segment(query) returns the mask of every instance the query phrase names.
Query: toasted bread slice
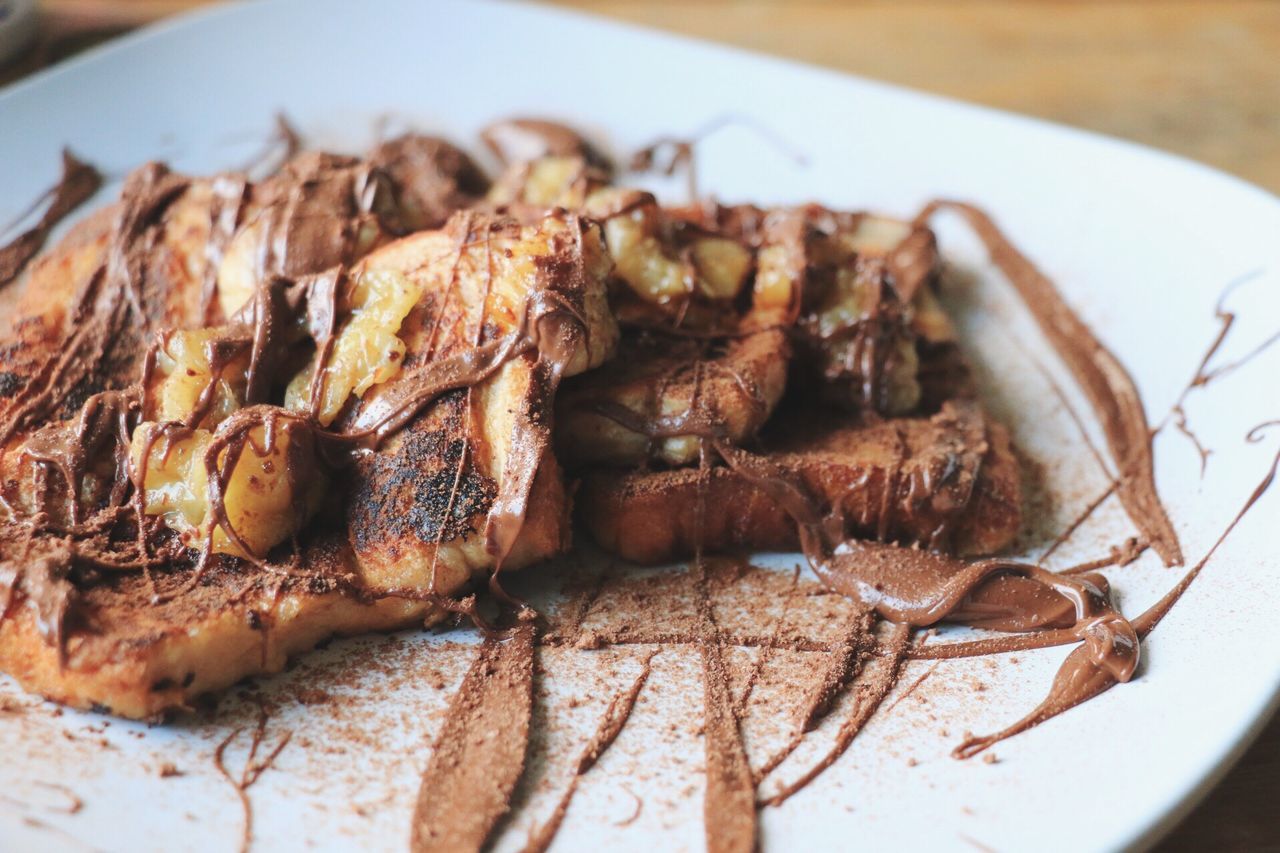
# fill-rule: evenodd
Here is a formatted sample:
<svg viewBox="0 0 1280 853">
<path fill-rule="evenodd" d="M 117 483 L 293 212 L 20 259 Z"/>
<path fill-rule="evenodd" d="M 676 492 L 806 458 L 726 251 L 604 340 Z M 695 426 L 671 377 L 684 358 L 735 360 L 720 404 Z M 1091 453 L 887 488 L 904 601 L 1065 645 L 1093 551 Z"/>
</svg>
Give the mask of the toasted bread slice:
<svg viewBox="0 0 1280 853">
<path fill-rule="evenodd" d="M 397 332 L 405 348 L 399 375 L 373 388 L 341 417 L 344 430 L 378 430 L 419 387 L 440 381 L 442 364 L 469 375 L 452 378 L 453 391 L 403 423 L 374 454 L 356 463 L 348 514 L 351 541 L 365 578 L 377 588 L 441 591 L 441 579 L 531 564 L 567 549 L 570 542 L 568 493 L 550 442 L 553 398 L 560 379 L 598 366 L 613 353 L 619 335 L 607 302 L 605 282 L 611 265 L 596 227 L 568 214 L 551 214 L 532 225 L 481 214 L 460 214 L 445 230 L 414 235 L 373 253 L 361 266 L 356 277 L 399 276 L 419 297 Z M 515 346 L 521 351 L 498 357 Z"/>
<path fill-rule="evenodd" d="M 772 475 L 794 483 L 813 500 L 819 515 L 838 520 L 843 535 L 923 544 L 965 554 L 990 554 L 1010 543 L 1022 518 L 1018 467 L 1004 428 L 985 421 L 974 403 L 947 404 L 932 418 L 901 418 L 860 426 L 830 412 L 796 411 L 768 430 L 760 455 Z M 801 543 L 797 520 L 769 490 L 733 466 L 652 471 L 595 470 L 585 475 L 579 495 L 579 518 L 605 550 L 639 563 L 660 563 L 692 556 L 699 546 L 706 552 L 798 549 Z"/>
<path fill-rule="evenodd" d="M 176 568 L 154 572 L 153 583 L 141 572 L 117 572 L 88 583 L 76 575 L 82 570 L 64 542 L 44 542 L 0 559 L 0 647 L 0 667 L 26 689 L 67 705 L 142 719 L 193 706 L 199 697 L 225 688 L 249 676 L 280 671 L 289 658 L 330 637 L 407 627 L 438 616 L 442 611 L 431 602 L 391 599 L 371 600 L 352 593 L 361 586 L 350 557 L 340 543 L 318 544 L 307 549 L 304 576 L 262 574 L 257 568 L 230 558 L 219 560 L 192 586 L 190 571 Z"/>
<path fill-rule="evenodd" d="M 210 413 L 179 430 L 174 448 L 201 432 L 216 441 L 227 428 L 253 425 L 223 503 L 226 517 L 263 521 L 252 495 L 278 492 L 276 481 L 298 478 L 307 490 L 280 494 L 312 502 L 321 447 L 365 447 L 354 465 L 328 471 L 313 524 L 261 539 L 237 532 L 263 549 L 210 548 L 198 559 L 202 538 L 162 537 L 145 560 L 133 543 L 138 532 L 119 466 L 170 454 L 164 442 L 121 461 L 116 427 L 142 417 L 174 421 L 167 402 L 191 391 L 165 383 L 188 376 L 199 387 L 216 378 L 205 344 L 242 346 L 253 323 L 203 328 L 171 336 L 148 387 L 150 396 L 140 399 L 139 351 L 113 373 L 96 360 L 85 374 L 123 391 L 99 391 L 63 425 L 46 409 L 14 429 L 6 486 L 17 521 L 0 538 L 0 666 L 32 690 L 79 707 L 101 706 L 137 718 L 186 705 L 247 675 L 278 670 L 288 658 L 327 636 L 395 628 L 440 617 L 474 572 L 523 565 L 568 547 L 569 499 L 550 447 L 551 396 L 560 377 L 596 366 L 610 354 L 618 336 L 603 293 L 609 263 L 596 229 L 567 217 L 530 225 L 474 218 L 452 230 L 428 232 L 389 245 L 344 277 L 360 292 L 364 278 L 394 281 L 390 288 L 367 287 L 359 318 L 346 295 L 330 309 L 334 319 L 318 397 L 298 396 L 302 412 L 245 400 L 245 366 L 238 355 L 220 376 Z M 293 220 L 299 198 L 288 193 L 253 210 L 228 246 L 212 314 L 219 318 L 234 306 L 222 300 L 245 276 L 296 275 L 297 253 L 260 258 L 273 224 L 289 235 L 332 231 L 325 222 Z M 50 471 L 67 467 L 55 452 L 88 435 L 96 436 L 64 518 L 49 513 Z M 80 237 L 54 253 L 63 269 L 99 267 L 121 227 L 116 213 L 104 243 Z M 173 300 L 201 293 L 195 273 L 166 283 L 155 298 Z M 169 218 L 151 218 L 147 262 L 166 249 Z M 399 294 L 407 282 L 415 297 L 393 321 L 378 299 Z M 244 459 L 253 460 L 242 512 L 229 504 Z M 308 414 L 323 415 L 330 431 L 288 431 Z M 74 323 L 51 315 L 55 334 L 74 335 Z M 153 505 L 149 478 L 144 492 L 148 516 L 166 511 L 162 502 Z M 173 468 L 155 488 L 170 490 L 184 469 Z M 199 497 L 205 491 L 194 481 L 174 494 Z M 324 530 L 334 539 L 322 547 L 305 543 Z M 357 391 L 353 371 L 378 380 Z M 188 312 L 172 319 L 202 327 Z M 130 304 L 122 284 L 115 306 Z M 298 466 L 294 450 L 311 459 Z"/>
</svg>

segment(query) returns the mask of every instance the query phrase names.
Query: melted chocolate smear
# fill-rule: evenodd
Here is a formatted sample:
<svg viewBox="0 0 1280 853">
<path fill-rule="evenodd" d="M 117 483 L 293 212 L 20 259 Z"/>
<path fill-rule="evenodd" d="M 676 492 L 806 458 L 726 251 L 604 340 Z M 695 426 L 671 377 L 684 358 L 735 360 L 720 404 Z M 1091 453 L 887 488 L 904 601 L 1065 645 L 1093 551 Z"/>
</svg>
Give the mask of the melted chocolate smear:
<svg viewBox="0 0 1280 853">
<path fill-rule="evenodd" d="M 534 627 L 526 623 L 516 628 L 508 639 L 488 637 L 449 706 L 444 725 L 421 782 L 411 835 L 411 850 L 481 850 L 499 819 L 510 809 L 510 797 L 524 769 L 532 708 Z"/>
<path fill-rule="evenodd" d="M 76 158 L 68 149 L 63 149 L 63 172 L 57 184 L 41 196 L 31 208 L 33 209 L 46 199 L 51 200 L 37 223 L 0 248 L 0 289 L 14 281 L 26 266 L 38 253 L 57 224 L 95 194 L 101 186 L 102 177 L 96 168 Z"/>
<path fill-rule="evenodd" d="M 1108 611 L 1106 582 L 1098 575 L 1061 576 L 1034 565 L 998 558 L 967 562 L 926 551 L 879 543 L 850 541 L 842 544 L 830 557 L 813 561 L 814 571 L 829 588 L 872 606 L 884 618 L 914 627 L 928 627 L 947 620 L 1000 631 L 1025 632 L 1047 627 L 1065 627 L 1097 618 Z"/>
<path fill-rule="evenodd" d="M 393 234 L 403 230 L 391 206 L 392 186 L 383 171 L 354 159 L 320 152 L 306 152 L 287 162 L 278 174 L 254 187 L 255 199 L 260 194 L 263 205 L 255 220 L 263 223 L 264 231 L 256 261 L 255 279 L 263 283 L 276 276 L 291 279 L 353 262 L 361 231 L 370 226 Z"/>
<path fill-rule="evenodd" d="M 1151 433 L 1137 387 L 1119 360 L 1107 349 L 1067 304 L 1051 280 L 1012 244 L 983 210 L 962 202 L 939 200 L 930 203 L 915 219 L 921 224 L 939 210 L 950 210 L 962 216 L 986 246 L 993 262 L 999 267 L 1022 298 L 1023 303 L 1085 392 L 1101 424 L 1120 477 L 1118 492 L 1127 514 L 1168 566 L 1183 564 L 1181 544 L 1155 488 Z"/>
<path fill-rule="evenodd" d="M 797 478 L 748 453 L 721 445 L 717 448 L 723 460 L 767 492 L 790 513 L 800 527 L 804 553 L 812 569 L 827 587 L 874 609 L 880 616 L 907 629 L 926 627 L 948 620 L 1007 632 L 1045 631 L 1032 637 L 984 642 L 985 653 L 1025 646 L 1027 639 L 1037 644 L 1052 637 L 1054 643 L 1082 641 L 1072 658 L 1089 662 L 1091 679 L 1110 679 L 1112 683 L 1129 681 L 1138 663 L 1140 641 L 1135 628 L 1110 604 L 1108 582 L 1098 574 L 1059 575 L 1033 565 L 998 558 L 967 562 L 917 548 L 910 549 L 884 542 L 843 541 L 844 520 L 825 514 Z M 1081 696 L 1043 719 L 1097 694 L 1084 691 Z M 973 489 L 962 489 L 957 505 L 964 507 Z"/>
<path fill-rule="evenodd" d="M 1045 700 L 1025 717 L 995 734 L 967 739 L 953 750 L 953 756 L 959 758 L 972 757 L 999 742 L 1029 729 L 1106 691 L 1118 683 L 1128 680 L 1124 670 L 1118 671 L 1099 658 L 1094 647 L 1102 637 L 1095 634 L 1083 645 L 1072 652 L 1063 663 Z M 1218 549 L 1248 512 L 1273 484 L 1280 464 L 1280 451 L 1277 451 L 1266 473 L 1237 513 L 1199 562 L 1162 598 L 1131 622 L 1137 639 L 1145 638 L 1169 612 L 1198 576 Z M 1259 441 L 1266 430 L 1280 424 L 1279 420 L 1256 426 L 1246 437 L 1251 442 Z"/>
<path fill-rule="evenodd" d="M 417 134 L 407 134 L 379 144 L 369 155 L 369 161 L 387 175 L 396 189 L 404 227 L 411 231 L 439 228 L 458 210 L 475 206 L 482 201 L 489 188 L 489 179 L 465 152 L 443 139 Z"/>
<path fill-rule="evenodd" d="M 532 832 L 528 841 L 523 849 L 523 853 L 542 853 L 549 848 L 562 823 L 568 808 L 582 778 L 596 763 L 621 732 L 630 716 L 639 695 L 651 674 L 651 662 L 659 650 L 654 649 L 643 659 L 641 671 L 629 687 L 615 695 L 606 709 L 596 730 L 578 757 L 569 784 L 548 820 Z"/>
</svg>

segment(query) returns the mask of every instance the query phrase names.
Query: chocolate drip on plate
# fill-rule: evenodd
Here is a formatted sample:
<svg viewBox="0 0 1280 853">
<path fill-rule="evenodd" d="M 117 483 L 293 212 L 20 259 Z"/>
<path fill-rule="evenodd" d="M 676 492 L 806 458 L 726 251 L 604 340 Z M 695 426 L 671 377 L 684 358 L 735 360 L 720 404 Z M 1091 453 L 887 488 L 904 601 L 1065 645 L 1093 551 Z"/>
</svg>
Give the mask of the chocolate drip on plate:
<svg viewBox="0 0 1280 853">
<path fill-rule="evenodd" d="M 983 210 L 962 202 L 940 200 L 930 203 L 916 218 L 922 223 L 939 210 L 955 211 L 966 220 L 986 246 L 994 263 L 1004 272 L 1045 335 L 1079 382 L 1102 426 L 1120 478 L 1118 492 L 1131 519 L 1167 565 L 1182 565 L 1183 557 L 1178 536 L 1156 491 L 1150 427 L 1135 383 L 1119 360 L 1108 350 L 1064 300 L 1051 280 L 1012 244 Z"/>
</svg>

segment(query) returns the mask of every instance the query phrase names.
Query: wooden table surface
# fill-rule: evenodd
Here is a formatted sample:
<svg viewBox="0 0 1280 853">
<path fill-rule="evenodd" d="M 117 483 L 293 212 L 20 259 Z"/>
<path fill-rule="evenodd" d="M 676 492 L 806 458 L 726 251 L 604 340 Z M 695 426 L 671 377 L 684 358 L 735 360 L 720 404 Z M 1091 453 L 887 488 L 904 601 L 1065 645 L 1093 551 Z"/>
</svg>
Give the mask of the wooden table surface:
<svg viewBox="0 0 1280 853">
<path fill-rule="evenodd" d="M 657 0 L 556 0 L 561 5 L 844 70 L 1132 139 L 1209 163 L 1280 193 L 1280 3 L 1273 0 L 1015 0 Z M 1210 795 L 1157 847 L 1161 851 L 1280 849 L 1280 719 L 1276 720 Z M 0 73 L 0 85 L 139 23 L 199 5 L 203 0 L 45 0 L 42 43 Z"/>
</svg>

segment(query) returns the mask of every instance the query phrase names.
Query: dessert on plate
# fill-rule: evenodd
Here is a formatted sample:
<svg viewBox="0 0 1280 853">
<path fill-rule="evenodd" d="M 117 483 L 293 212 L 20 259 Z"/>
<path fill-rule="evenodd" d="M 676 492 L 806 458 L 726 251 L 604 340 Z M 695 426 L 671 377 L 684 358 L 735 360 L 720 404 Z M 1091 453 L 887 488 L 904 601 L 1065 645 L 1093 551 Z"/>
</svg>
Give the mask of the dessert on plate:
<svg viewBox="0 0 1280 853">
<path fill-rule="evenodd" d="M 116 202 L 88 216 L 42 257 L 30 243 L 3 251 L 12 279 L 0 371 L 0 668 L 28 689 L 72 706 L 146 719 L 181 709 L 250 675 L 272 672 L 326 638 L 468 617 L 487 625 L 476 594 L 497 603 L 504 624 L 536 622 L 536 615 L 503 591 L 503 572 L 533 570 L 586 536 L 613 555 L 644 565 L 769 550 L 803 550 L 821 581 L 894 621 L 917 627 L 950 618 L 1005 630 L 1076 626 L 1102 666 L 1122 680 L 1132 672 L 1131 629 L 1111 610 L 1101 577 L 1061 578 L 1022 563 L 963 560 L 998 553 L 1012 542 L 1022 519 L 1019 466 L 1005 428 L 984 411 L 950 319 L 937 299 L 939 252 L 928 224 L 810 205 L 768 208 L 700 200 L 673 207 L 632 186 L 598 149 L 564 126 L 531 119 L 496 122 L 482 137 L 504 168 L 493 182 L 467 153 L 442 139 L 412 134 L 380 143 L 362 159 L 307 150 L 259 181 L 238 172 L 192 178 L 152 162 L 129 174 Z"/>
</svg>

